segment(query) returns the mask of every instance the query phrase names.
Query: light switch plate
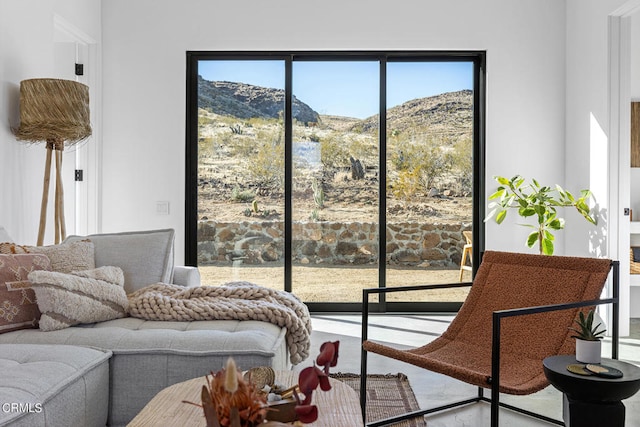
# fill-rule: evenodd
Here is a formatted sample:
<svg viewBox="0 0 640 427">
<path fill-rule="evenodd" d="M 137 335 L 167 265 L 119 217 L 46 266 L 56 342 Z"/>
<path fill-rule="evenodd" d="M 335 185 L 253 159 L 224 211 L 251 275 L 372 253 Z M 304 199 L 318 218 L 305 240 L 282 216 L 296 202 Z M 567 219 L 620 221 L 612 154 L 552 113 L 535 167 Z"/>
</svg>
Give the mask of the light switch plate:
<svg viewBox="0 0 640 427">
<path fill-rule="evenodd" d="M 169 201 L 157 201 L 156 204 L 156 214 L 159 215 L 169 215 L 170 211 L 170 205 Z"/>
</svg>

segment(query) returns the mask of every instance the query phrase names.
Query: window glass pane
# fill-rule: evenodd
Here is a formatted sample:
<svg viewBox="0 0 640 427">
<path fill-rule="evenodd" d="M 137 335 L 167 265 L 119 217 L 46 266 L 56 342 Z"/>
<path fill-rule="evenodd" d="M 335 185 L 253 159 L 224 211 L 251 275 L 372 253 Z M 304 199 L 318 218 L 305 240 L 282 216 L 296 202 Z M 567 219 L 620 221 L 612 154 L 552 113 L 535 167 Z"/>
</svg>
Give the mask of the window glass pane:
<svg viewBox="0 0 640 427">
<path fill-rule="evenodd" d="M 301 61 L 293 63 L 294 124 L 293 129 L 293 186 L 292 287 L 292 291 L 306 302 L 361 302 L 362 288 L 375 287 L 378 282 L 378 156 L 379 63 L 371 61 Z M 301 116 L 309 107 L 309 116 Z"/>
<path fill-rule="evenodd" d="M 462 231 L 471 230 L 473 210 L 472 189 L 473 165 L 472 157 L 473 135 L 473 62 L 389 62 L 387 69 L 387 238 L 387 286 L 399 286 L 432 283 L 450 283 L 459 281 L 461 256 L 466 241 Z M 437 291 L 389 294 L 388 301 L 404 300 L 437 302 L 442 301 L 463 301 L 466 296 L 467 288 L 460 288 L 445 292 Z M 463 270 L 463 280 L 470 280 L 470 272 Z"/>
<path fill-rule="evenodd" d="M 283 251 L 284 187 L 284 61 L 208 60 L 198 62 L 198 264 L 204 284 L 219 284 L 233 280 L 244 280 L 284 289 Z"/>
</svg>

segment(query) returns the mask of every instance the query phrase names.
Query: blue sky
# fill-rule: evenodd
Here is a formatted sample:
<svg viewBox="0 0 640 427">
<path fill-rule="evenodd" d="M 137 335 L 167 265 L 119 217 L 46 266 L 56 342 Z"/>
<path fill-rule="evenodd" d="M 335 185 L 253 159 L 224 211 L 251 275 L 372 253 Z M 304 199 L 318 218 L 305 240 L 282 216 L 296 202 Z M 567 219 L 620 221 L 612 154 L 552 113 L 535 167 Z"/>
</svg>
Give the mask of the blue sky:
<svg viewBox="0 0 640 427">
<path fill-rule="evenodd" d="M 293 66 L 293 92 L 296 97 L 319 113 L 360 118 L 365 118 L 378 113 L 378 104 L 379 66 L 377 62 L 363 61 L 348 62 L 344 61 L 294 61 Z M 391 107 L 401 104 L 409 100 L 464 89 L 472 89 L 473 79 L 473 64 L 469 62 L 388 62 L 387 67 L 387 106 Z M 284 89 L 284 61 L 253 61 L 199 61 L 199 75 L 210 81 L 222 80 L 240 82 L 259 86 Z"/>
</svg>

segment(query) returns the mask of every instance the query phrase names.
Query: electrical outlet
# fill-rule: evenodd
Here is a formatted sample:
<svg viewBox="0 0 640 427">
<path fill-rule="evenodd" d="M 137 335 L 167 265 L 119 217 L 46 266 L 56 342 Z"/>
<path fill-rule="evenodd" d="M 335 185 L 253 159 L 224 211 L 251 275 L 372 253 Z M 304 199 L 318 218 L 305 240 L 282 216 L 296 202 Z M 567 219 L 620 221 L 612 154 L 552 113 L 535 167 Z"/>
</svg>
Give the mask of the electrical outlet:
<svg viewBox="0 0 640 427">
<path fill-rule="evenodd" d="M 156 204 L 156 214 L 159 215 L 169 215 L 170 211 L 170 205 L 169 201 L 157 201 Z"/>
</svg>

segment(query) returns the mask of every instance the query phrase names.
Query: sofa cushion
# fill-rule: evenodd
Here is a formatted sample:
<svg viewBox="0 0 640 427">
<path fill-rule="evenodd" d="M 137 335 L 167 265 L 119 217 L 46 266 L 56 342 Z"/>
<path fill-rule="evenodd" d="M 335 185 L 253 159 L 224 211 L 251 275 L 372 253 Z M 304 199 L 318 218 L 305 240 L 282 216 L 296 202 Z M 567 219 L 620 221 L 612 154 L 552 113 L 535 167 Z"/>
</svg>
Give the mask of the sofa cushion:
<svg viewBox="0 0 640 427">
<path fill-rule="evenodd" d="M 37 328 L 40 312 L 37 305 L 34 291 L 28 278 L 28 274 L 37 270 L 50 270 L 50 261 L 46 256 L 39 254 L 27 254 L 7 255 L 0 255 L 0 333 L 26 328 Z"/>
<path fill-rule="evenodd" d="M 147 285 L 160 282 L 167 283 L 172 283 L 174 255 L 174 230 L 170 229 L 156 230 L 105 234 L 97 234 L 86 236 L 69 236 L 64 242 L 71 242 L 89 238 L 95 246 L 95 266 L 117 266 L 123 269 L 125 281 L 124 289 L 128 294 Z"/>
<path fill-rule="evenodd" d="M 86 241 L 78 241 L 47 246 L 22 246 L 29 253 L 38 253 L 46 255 L 51 260 L 51 270 L 63 273 L 71 273 L 72 271 L 87 270 L 95 268 L 94 253 L 94 243 Z"/>
<path fill-rule="evenodd" d="M 208 374 L 222 368 L 229 356 L 233 357 L 239 368 L 245 370 L 255 366 L 270 366 L 277 370 L 290 368 L 285 338 L 286 330 L 270 323 L 255 321 L 199 321 L 193 322 L 149 321 L 127 317 L 88 325 L 80 325 L 56 331 L 44 332 L 34 329 L 17 331 L 0 335 L 0 348 L 6 343 L 17 343 L 64 344 L 88 346 L 112 350 L 113 356 L 111 362 L 111 396 L 109 424 L 118 426 L 127 424 L 159 391 L 172 384 Z"/>
<path fill-rule="evenodd" d="M 4 405 L 0 410 L 0 426 L 11 423 L 11 427 L 26 426 L 105 426 L 107 422 L 109 395 L 109 364 L 110 352 L 80 347 L 61 345 L 3 344 L 0 348 L 0 402 Z"/>
<path fill-rule="evenodd" d="M 82 323 L 91 323 L 125 317 L 128 304 L 127 296 L 123 288 L 124 281 L 123 272 L 119 267 L 106 266 L 91 270 L 76 272 L 69 274 L 45 271 L 35 271 L 29 274 L 29 278 L 36 296 L 39 310 L 42 314 L 40 319 L 39 326 L 42 331 L 51 331 L 66 328 L 70 326 Z"/>
</svg>

